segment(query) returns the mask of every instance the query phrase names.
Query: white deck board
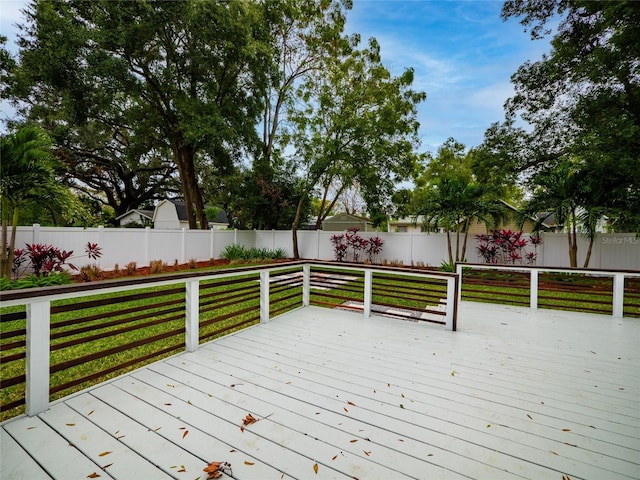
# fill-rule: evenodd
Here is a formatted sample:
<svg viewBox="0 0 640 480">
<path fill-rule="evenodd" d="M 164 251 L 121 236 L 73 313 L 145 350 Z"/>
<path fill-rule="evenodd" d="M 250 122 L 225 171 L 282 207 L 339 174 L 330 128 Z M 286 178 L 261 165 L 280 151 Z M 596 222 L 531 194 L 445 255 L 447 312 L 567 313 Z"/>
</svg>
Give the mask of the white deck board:
<svg viewBox="0 0 640 480">
<path fill-rule="evenodd" d="M 2 424 L 0 479 L 41 478 L 86 478 L 95 471 L 103 478 L 147 478 L 206 479 L 203 469 L 209 461 L 230 461 L 235 479 L 453 479 L 464 478 L 487 479 L 640 479 L 640 320 L 463 302 L 460 307 L 457 333 L 432 324 L 376 316 L 366 319 L 360 314 L 314 307 L 296 310 L 264 324 L 249 328 L 201 346 L 197 352 L 180 354 L 55 403 L 50 410 L 34 418 L 18 417 Z M 260 421 L 241 429 L 242 420 L 249 412 Z"/>
</svg>

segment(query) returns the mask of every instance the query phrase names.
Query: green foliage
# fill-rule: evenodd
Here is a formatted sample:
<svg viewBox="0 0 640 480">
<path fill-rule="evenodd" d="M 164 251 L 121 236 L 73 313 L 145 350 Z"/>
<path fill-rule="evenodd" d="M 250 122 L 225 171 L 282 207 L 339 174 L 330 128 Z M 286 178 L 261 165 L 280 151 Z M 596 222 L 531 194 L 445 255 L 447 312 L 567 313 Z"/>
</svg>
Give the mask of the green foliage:
<svg viewBox="0 0 640 480">
<path fill-rule="evenodd" d="M 472 168 L 472 153 L 465 152 L 465 146 L 450 138 L 439 150 L 436 157 L 431 157 L 428 164 L 416 179 L 417 187 L 412 196 L 412 209 L 415 216 L 422 215 L 424 230 L 429 231 L 444 229 L 447 235 L 448 262 L 452 264 L 465 258 L 468 233 L 471 222 L 482 221 L 488 226 L 495 224 L 504 216 L 504 205 L 493 187 L 479 182 Z M 451 232 L 456 233 L 455 255 L 452 247 Z"/>
<path fill-rule="evenodd" d="M 445 272 L 454 273 L 455 273 L 455 262 L 448 262 L 444 260 L 441 263 L 440 270 Z"/>
<path fill-rule="evenodd" d="M 287 253 L 285 249 L 281 248 L 274 250 L 263 248 L 255 248 L 257 247 L 247 248 L 242 245 L 232 244 L 231 245 L 227 245 L 221 254 L 221 258 L 234 261 L 276 260 L 277 259 L 283 259 L 287 258 Z"/>
<path fill-rule="evenodd" d="M 9 280 L 8 277 L 4 276 L 0 279 L 0 290 L 10 290 L 31 288 L 44 287 L 67 284 L 72 283 L 72 277 L 65 271 L 52 273 L 47 276 L 41 276 L 31 275 L 15 280 Z"/>
<path fill-rule="evenodd" d="M 569 162 L 577 167 L 576 175 L 582 182 L 574 199 L 580 208 L 591 212 L 582 224 L 588 237 L 592 237 L 596 217 L 606 216 L 613 231 L 640 231 L 640 111 L 637 106 L 640 95 L 637 67 L 640 61 L 640 3 L 633 1 L 606 2 L 549 0 L 538 2 L 507 0 L 501 13 L 504 19 L 519 18 L 524 27 L 531 30 L 532 40 L 552 34 L 550 24 L 559 18 L 559 25 L 551 40 L 552 50 L 539 61 L 526 61 L 512 77 L 516 94 L 506 103 L 506 121 L 501 124 L 494 124 L 485 134 L 483 166 L 490 175 L 523 175 L 528 179 L 532 190 L 550 184 L 557 175 L 556 169 Z M 528 123 L 531 128 L 515 127 L 519 119 Z"/>
<path fill-rule="evenodd" d="M 390 199 L 396 183 L 409 177 L 418 159 L 414 149 L 419 143 L 416 105 L 426 98 L 426 94 L 412 90 L 413 72 L 410 68 L 396 78 L 380 62 L 380 46 L 374 38 L 370 40 L 367 48 L 357 49 L 359 37 L 353 36 L 350 45 L 334 56 L 328 56 L 322 70 L 315 72 L 312 78 L 300 86 L 295 110 L 289 112 L 293 127 L 289 138 L 295 150 L 293 157 L 303 175 L 300 185 L 303 199 L 312 197 L 315 190 L 333 183 L 339 191 L 357 184 L 370 213 L 384 210 Z M 298 215 L 294 223 L 294 257 L 298 257 L 297 237 L 295 233 L 300 219 Z"/>
</svg>

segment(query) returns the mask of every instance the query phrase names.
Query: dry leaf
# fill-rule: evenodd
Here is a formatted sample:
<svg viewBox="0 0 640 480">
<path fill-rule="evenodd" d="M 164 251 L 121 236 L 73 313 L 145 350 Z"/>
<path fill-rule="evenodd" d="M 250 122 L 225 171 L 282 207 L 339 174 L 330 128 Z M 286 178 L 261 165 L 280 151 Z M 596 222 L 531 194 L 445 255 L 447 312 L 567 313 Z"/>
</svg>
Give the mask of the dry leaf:
<svg viewBox="0 0 640 480">
<path fill-rule="evenodd" d="M 109 451 L 106 451 L 101 453 L 98 455 L 101 457 L 103 457 L 113 452 Z"/>
<path fill-rule="evenodd" d="M 527 413 L 527 417 L 532 420 L 533 420 L 532 416 L 528 414 Z"/>
<path fill-rule="evenodd" d="M 558 456 L 559 454 L 553 451 L 550 451 L 550 453 L 552 453 L 554 455 Z"/>
<path fill-rule="evenodd" d="M 343 410 L 348 413 L 349 412 L 347 408 L 345 407 L 343 407 Z"/>
<path fill-rule="evenodd" d="M 319 467 L 317 463 L 315 463 L 313 467 L 314 472 L 317 474 L 318 472 Z"/>
<path fill-rule="evenodd" d="M 87 415 L 89 416 L 93 414 L 94 412 L 94 410 L 90 411 Z"/>
<path fill-rule="evenodd" d="M 170 406 L 173 404 L 169 403 L 164 403 L 165 406 Z"/>
<path fill-rule="evenodd" d="M 254 462 L 244 461 L 244 464 L 250 466 L 255 465 L 255 463 Z"/>
<path fill-rule="evenodd" d="M 184 467 L 183 465 L 181 469 L 176 472 L 180 473 L 186 473 L 186 469 Z"/>
<path fill-rule="evenodd" d="M 347 403 L 352 406 L 356 406 L 355 403 L 354 403 L 350 401 L 347 402 Z"/>
<path fill-rule="evenodd" d="M 403 404 L 400 404 L 400 408 L 403 409 L 405 408 Z"/>
<path fill-rule="evenodd" d="M 358 441 L 357 439 L 353 439 L 349 441 L 351 442 L 349 443 L 354 443 Z"/>
<path fill-rule="evenodd" d="M 404 398 L 405 398 L 405 396 L 402 392 L 401 394 L 401 397 Z"/>
<path fill-rule="evenodd" d="M 491 426 L 491 424 L 487 424 L 486 428 L 490 428 Z"/>
<path fill-rule="evenodd" d="M 363 451 L 366 456 L 370 456 L 371 451 Z"/>
<path fill-rule="evenodd" d="M 182 436 L 183 439 L 188 435 L 189 431 L 187 430 L 186 429 Z"/>
<path fill-rule="evenodd" d="M 211 473 L 216 471 L 219 470 L 219 469 L 222 464 L 222 462 L 210 462 L 203 470 L 204 472 Z"/>
<path fill-rule="evenodd" d="M 332 457 L 332 461 L 336 460 L 338 456 L 339 455 L 334 455 L 336 456 Z"/>
<path fill-rule="evenodd" d="M 87 478 L 92 478 L 90 479 L 98 478 L 101 476 L 95 472 L 93 472 L 93 473 L 87 476 Z"/>
<path fill-rule="evenodd" d="M 570 429 L 566 428 L 562 429 L 563 432 L 567 432 L 572 431 Z"/>
<path fill-rule="evenodd" d="M 113 463 L 109 463 L 111 464 L 108 464 L 102 467 L 103 470 L 105 470 L 111 466 L 113 465 Z"/>
<path fill-rule="evenodd" d="M 245 415 L 247 416 L 243 419 L 243 425 L 245 426 L 250 425 L 257 422 L 257 419 L 250 414 Z"/>
<path fill-rule="evenodd" d="M 37 428 L 37 426 L 30 426 L 32 427 L 28 427 L 27 430 L 29 430 Z"/>
<path fill-rule="evenodd" d="M 66 426 L 72 427 L 75 426 L 75 423 L 66 423 Z"/>
</svg>

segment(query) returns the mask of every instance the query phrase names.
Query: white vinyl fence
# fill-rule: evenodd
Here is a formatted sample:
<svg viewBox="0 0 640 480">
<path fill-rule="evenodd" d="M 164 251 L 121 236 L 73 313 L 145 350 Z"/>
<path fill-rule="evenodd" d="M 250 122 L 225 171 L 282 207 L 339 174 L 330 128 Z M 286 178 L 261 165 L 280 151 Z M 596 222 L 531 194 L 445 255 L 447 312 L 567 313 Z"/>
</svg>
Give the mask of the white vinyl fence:
<svg viewBox="0 0 640 480">
<path fill-rule="evenodd" d="M 273 249 L 284 248 L 290 257 L 293 252 L 291 231 L 275 230 L 268 231 L 214 230 L 186 230 L 102 228 L 64 228 L 35 226 L 18 228 L 15 248 L 24 248 L 27 243 L 40 243 L 49 244 L 67 251 L 72 250 L 74 255 L 70 262 L 79 268 L 85 265 L 95 263 L 103 270 L 112 270 L 117 263 L 121 268 L 131 262 L 136 262 L 138 266 L 148 265 L 152 260 L 160 260 L 172 265 L 176 261 L 185 263 L 192 259 L 199 261 L 219 258 L 226 245 L 238 244 L 249 248 L 253 247 Z M 376 261 L 401 262 L 404 266 L 421 265 L 438 267 L 448 257 L 446 234 L 367 232 L 360 232 L 361 236 L 367 238 L 378 235 L 384 242 L 382 253 Z M 600 234 L 594 243 L 589 268 L 640 270 L 640 239 L 633 234 Z M 331 238 L 337 232 L 313 231 L 297 231 L 300 256 L 305 259 L 334 260 Z M 543 233 L 543 245 L 538 247 L 536 265 L 554 267 L 569 267 L 567 235 L 560 233 Z M 86 242 L 97 243 L 102 249 L 103 256 L 97 261 L 90 260 L 84 254 Z M 478 243 L 474 237 L 469 237 L 466 258 L 469 262 L 481 262 L 476 251 Z M 579 267 L 582 267 L 588 244 L 587 239 L 579 238 L 578 247 Z M 451 238 L 455 250 L 455 234 Z"/>
</svg>

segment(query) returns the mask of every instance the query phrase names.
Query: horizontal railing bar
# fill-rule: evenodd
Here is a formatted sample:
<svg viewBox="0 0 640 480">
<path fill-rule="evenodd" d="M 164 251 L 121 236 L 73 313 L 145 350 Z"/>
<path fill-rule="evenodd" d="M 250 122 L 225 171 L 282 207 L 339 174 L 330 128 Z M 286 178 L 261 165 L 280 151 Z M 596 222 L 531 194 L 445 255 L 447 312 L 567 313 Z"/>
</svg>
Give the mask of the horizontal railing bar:
<svg viewBox="0 0 640 480">
<path fill-rule="evenodd" d="M 156 291 L 116 297 L 111 297 L 83 302 L 79 302 L 67 305 L 52 306 L 51 310 L 51 314 L 63 313 L 101 306 L 107 306 L 121 303 L 147 299 L 170 295 L 184 294 L 184 287 L 172 289 Z"/>
<path fill-rule="evenodd" d="M 640 270 L 608 269 L 597 269 L 573 267 L 555 267 L 531 265 L 533 266 L 519 265 L 489 264 L 471 263 L 466 262 L 456 264 L 464 268 L 469 268 L 481 270 L 508 270 L 524 272 L 528 272 L 531 270 L 538 270 L 541 272 L 582 273 L 589 275 L 599 276 L 606 275 L 618 274 L 622 273 L 629 277 L 636 277 L 640 278 Z"/>
<path fill-rule="evenodd" d="M 178 305 L 174 311 L 179 308 L 184 308 L 184 298 L 181 299 L 158 303 L 144 305 L 121 310 L 115 310 L 110 312 L 102 313 L 74 319 L 51 323 L 51 330 L 57 330 L 61 328 L 95 321 L 105 318 L 110 318 L 140 312 L 144 312 L 168 306 Z M 117 323 L 108 322 L 100 323 L 100 329 L 104 326 L 110 326 Z M 62 332 L 56 332 L 51 335 L 51 338 L 58 338 Z M 82 327 L 82 328 L 91 330 L 96 326 Z M 153 314 L 167 312 L 167 310 L 163 311 L 153 312 Z M 82 333 L 82 329 L 76 329 L 77 333 Z M 141 317 L 138 316 L 134 317 L 128 317 L 132 319 Z"/>
<path fill-rule="evenodd" d="M 159 275 L 155 276 L 137 277 L 128 279 L 108 280 L 28 289 L 0 291 L 0 301 L 6 306 L 23 305 L 28 300 L 44 297 L 51 301 L 95 295 L 97 293 L 109 293 L 136 290 L 150 286 L 165 286 L 183 283 L 187 280 L 197 279 L 201 281 L 213 280 L 222 278 L 239 276 L 261 270 L 278 271 L 289 269 L 295 266 L 301 266 L 309 262 L 302 260 L 284 263 L 280 266 L 267 265 L 242 267 L 203 272 L 177 273 Z"/>
<path fill-rule="evenodd" d="M 182 342 L 165 348 L 156 352 L 152 352 L 141 357 L 135 358 L 96 373 L 88 375 L 54 387 L 50 388 L 50 395 L 64 390 L 101 377 L 148 360 L 183 348 L 184 346 Z"/>
<path fill-rule="evenodd" d="M 2 323 L 26 319 L 26 311 L 23 311 L 19 312 L 15 312 L 4 314 L 0 317 L 0 322 Z"/>
</svg>

